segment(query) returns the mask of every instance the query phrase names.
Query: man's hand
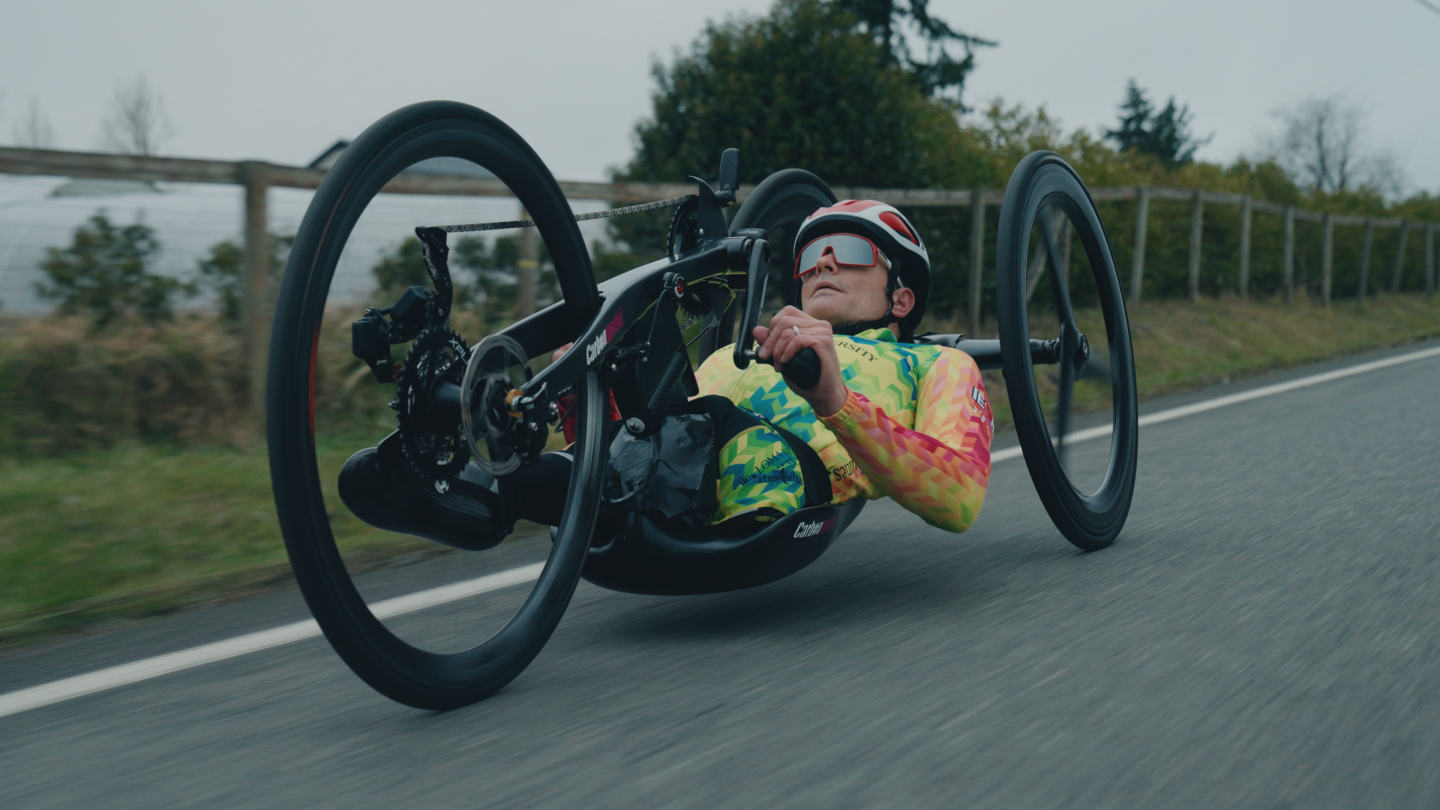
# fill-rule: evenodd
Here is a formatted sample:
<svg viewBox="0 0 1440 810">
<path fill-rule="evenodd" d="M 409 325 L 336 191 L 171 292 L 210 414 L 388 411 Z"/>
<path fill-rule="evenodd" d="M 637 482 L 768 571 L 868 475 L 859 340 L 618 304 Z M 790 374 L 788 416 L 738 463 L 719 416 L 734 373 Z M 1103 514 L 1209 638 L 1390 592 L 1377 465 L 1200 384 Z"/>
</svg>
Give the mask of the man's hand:
<svg viewBox="0 0 1440 810">
<path fill-rule="evenodd" d="M 791 306 L 786 306 L 772 317 L 769 327 L 755 326 L 753 333 L 759 346 L 758 357 L 768 360 L 772 358 L 774 367 L 783 372 L 785 364 L 804 348 L 812 348 L 820 358 L 821 372 L 819 382 L 811 389 L 800 389 L 792 385 L 792 389 L 808 402 L 818 416 L 829 416 L 838 412 L 844 405 L 849 393 L 840 370 L 838 358 L 834 347 L 832 325 L 828 322 L 816 319 Z"/>
</svg>

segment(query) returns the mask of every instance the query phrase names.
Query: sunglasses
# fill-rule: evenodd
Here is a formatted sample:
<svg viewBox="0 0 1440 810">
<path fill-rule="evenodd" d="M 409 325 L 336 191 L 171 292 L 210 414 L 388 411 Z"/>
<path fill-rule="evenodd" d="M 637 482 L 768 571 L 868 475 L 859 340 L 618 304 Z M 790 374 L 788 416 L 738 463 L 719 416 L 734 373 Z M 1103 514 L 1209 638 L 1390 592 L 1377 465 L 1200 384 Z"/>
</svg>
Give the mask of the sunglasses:
<svg viewBox="0 0 1440 810">
<path fill-rule="evenodd" d="M 820 260 L 827 252 L 833 254 L 837 265 L 851 267 L 876 267 L 880 256 L 889 261 L 873 242 L 866 238 L 852 234 L 834 234 L 815 239 L 806 245 L 797 256 L 794 277 L 798 279 L 816 269 Z"/>
</svg>

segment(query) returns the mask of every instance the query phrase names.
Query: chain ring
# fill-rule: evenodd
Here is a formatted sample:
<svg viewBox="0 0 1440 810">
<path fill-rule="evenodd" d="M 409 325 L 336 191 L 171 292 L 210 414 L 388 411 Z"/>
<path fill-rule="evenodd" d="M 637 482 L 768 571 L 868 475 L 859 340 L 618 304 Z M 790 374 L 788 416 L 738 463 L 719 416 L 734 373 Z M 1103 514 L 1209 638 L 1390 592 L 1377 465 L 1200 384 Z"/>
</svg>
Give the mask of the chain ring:
<svg viewBox="0 0 1440 810">
<path fill-rule="evenodd" d="M 674 259 L 696 247 L 699 242 L 699 223 L 698 218 L 699 204 L 698 197 L 689 196 L 675 208 L 668 231 L 666 251 L 668 256 Z M 698 215 L 692 218 L 691 214 Z"/>
<path fill-rule="evenodd" d="M 468 346 L 460 335 L 444 326 L 425 330 L 413 343 L 398 376 L 396 399 L 391 405 L 397 411 L 403 455 L 421 479 L 443 493 L 448 490 L 448 482 L 464 469 L 470 457 L 469 447 L 459 426 L 444 434 L 431 431 L 425 423 L 430 393 L 442 382 L 460 383 L 468 356 Z"/>
</svg>

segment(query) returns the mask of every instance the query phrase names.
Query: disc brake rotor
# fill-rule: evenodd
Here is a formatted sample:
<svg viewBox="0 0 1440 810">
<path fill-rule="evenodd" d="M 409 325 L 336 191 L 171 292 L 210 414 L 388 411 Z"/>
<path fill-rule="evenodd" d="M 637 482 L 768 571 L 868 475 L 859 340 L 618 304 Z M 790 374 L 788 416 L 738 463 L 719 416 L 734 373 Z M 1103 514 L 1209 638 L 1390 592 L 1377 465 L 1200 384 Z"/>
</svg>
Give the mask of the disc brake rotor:
<svg viewBox="0 0 1440 810">
<path fill-rule="evenodd" d="M 524 460 L 528 448 L 518 438 L 520 419 L 510 411 L 511 402 L 519 386 L 534 377 L 522 346 L 514 339 L 504 335 L 490 335 L 483 339 L 471 353 L 461 386 L 461 430 L 469 452 L 478 466 L 493 476 L 506 475 L 518 469 Z M 516 379 L 517 368 L 523 375 L 523 380 Z"/>
</svg>

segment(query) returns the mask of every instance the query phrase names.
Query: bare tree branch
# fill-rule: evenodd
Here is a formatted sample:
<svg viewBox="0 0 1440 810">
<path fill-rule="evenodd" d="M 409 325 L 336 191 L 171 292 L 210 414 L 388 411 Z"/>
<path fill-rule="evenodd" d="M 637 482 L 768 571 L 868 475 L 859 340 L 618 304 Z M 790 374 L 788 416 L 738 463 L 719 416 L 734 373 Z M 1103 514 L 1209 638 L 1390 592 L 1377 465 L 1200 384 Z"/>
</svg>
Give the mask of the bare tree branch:
<svg viewBox="0 0 1440 810">
<path fill-rule="evenodd" d="M 14 140 L 19 146 L 37 149 L 49 149 L 55 147 L 56 139 L 54 129 L 49 119 L 42 111 L 38 99 L 32 95 L 27 115 L 24 121 L 16 123 L 12 131 Z"/>
<path fill-rule="evenodd" d="M 1281 131 L 1270 139 L 1266 149 L 1297 183 L 1307 186 L 1314 192 L 1335 193 L 1363 189 L 1392 194 L 1400 192 L 1401 180 L 1396 159 L 1390 152 L 1370 147 L 1366 120 L 1369 113 L 1360 105 L 1351 103 L 1340 94 L 1322 97 L 1310 97 L 1293 106 L 1276 110 L 1274 114 L 1281 124 Z"/>
<path fill-rule="evenodd" d="M 165 111 L 163 97 L 151 88 L 146 78 L 142 74 L 129 82 L 117 83 L 107 116 L 102 122 L 102 147 L 119 153 L 145 156 L 157 155 L 165 142 L 175 134 Z"/>
</svg>

